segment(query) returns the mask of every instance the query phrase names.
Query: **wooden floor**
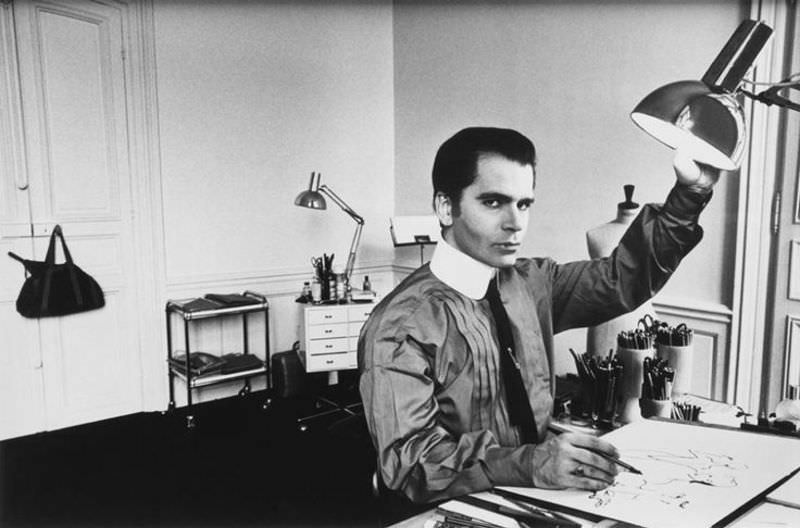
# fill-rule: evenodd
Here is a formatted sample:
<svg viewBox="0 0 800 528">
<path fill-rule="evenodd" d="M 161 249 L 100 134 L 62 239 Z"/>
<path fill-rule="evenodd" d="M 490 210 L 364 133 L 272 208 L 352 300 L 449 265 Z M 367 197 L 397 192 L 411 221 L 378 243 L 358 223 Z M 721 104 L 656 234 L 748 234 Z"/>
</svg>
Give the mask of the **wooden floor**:
<svg viewBox="0 0 800 528">
<path fill-rule="evenodd" d="M 266 393 L 256 392 L 244 397 L 235 397 L 195 406 L 196 428 L 187 429 L 184 409 L 167 413 L 144 413 L 0 442 L 0 526 L 108 527 L 113 526 L 169 527 L 298 526 L 380 526 L 387 523 L 371 493 L 370 479 L 374 468 L 374 452 L 361 419 L 342 422 L 317 420 L 307 432 L 298 431 L 295 418 L 311 411 L 308 400 L 275 400 L 266 412 L 262 407 Z"/>
</svg>

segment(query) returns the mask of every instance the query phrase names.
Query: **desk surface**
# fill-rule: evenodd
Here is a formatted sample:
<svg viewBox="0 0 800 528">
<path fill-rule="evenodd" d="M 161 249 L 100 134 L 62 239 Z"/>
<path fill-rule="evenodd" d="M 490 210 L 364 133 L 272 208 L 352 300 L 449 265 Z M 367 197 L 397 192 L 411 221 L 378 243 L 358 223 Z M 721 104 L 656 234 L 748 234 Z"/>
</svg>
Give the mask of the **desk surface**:
<svg viewBox="0 0 800 528">
<path fill-rule="evenodd" d="M 789 527 L 800 526 L 800 509 L 792 508 L 764 501 L 744 513 L 728 525 L 729 528 L 748 528 L 766 526 L 778 527 L 783 526 Z M 426 522 L 436 517 L 435 509 L 431 509 L 416 515 L 392 525 L 388 528 L 424 528 Z M 612 528 L 621 524 L 611 519 L 593 524 L 588 522 L 585 526 Z M 630 527 L 629 523 L 621 525 Z"/>
</svg>

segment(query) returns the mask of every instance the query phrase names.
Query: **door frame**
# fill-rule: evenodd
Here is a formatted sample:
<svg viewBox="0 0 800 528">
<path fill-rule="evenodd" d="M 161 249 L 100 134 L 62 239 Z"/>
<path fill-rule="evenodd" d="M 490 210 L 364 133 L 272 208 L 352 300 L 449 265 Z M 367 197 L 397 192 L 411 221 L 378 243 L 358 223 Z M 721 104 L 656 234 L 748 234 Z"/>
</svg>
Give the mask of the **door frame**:
<svg viewBox="0 0 800 528">
<path fill-rule="evenodd" d="M 772 231 L 773 199 L 776 189 L 776 174 L 782 169 L 783 160 L 778 157 L 780 143 L 785 140 L 780 109 L 747 99 L 745 105 L 750 139 L 745 159 L 739 177 L 739 200 L 736 236 L 736 263 L 733 293 L 731 347 L 733 364 L 729 374 L 727 399 L 755 414 L 768 407 L 770 387 L 778 381 L 771 379 L 765 360 L 769 355 L 771 324 L 768 315 L 772 303 L 770 293 L 770 272 L 773 238 Z M 757 81 L 776 81 L 782 78 L 790 49 L 787 44 L 793 40 L 792 29 L 789 19 L 796 9 L 784 0 L 755 0 L 751 5 L 750 18 L 762 20 L 774 30 L 772 37 L 757 59 L 751 77 Z"/>
<path fill-rule="evenodd" d="M 159 125 L 158 121 L 154 5 L 153 0 L 94 0 L 103 3 L 124 6 L 123 31 L 127 46 L 127 51 L 124 58 L 127 90 L 126 99 L 128 114 L 129 159 L 132 189 L 131 196 L 135 209 L 132 222 L 137 258 L 134 265 L 138 279 L 143 286 L 136 293 L 139 316 L 138 324 L 142 399 L 143 411 L 163 410 L 167 401 L 166 364 L 162 360 L 165 343 L 165 331 L 163 327 L 163 302 L 166 297 L 165 282 L 163 219 Z"/>
</svg>

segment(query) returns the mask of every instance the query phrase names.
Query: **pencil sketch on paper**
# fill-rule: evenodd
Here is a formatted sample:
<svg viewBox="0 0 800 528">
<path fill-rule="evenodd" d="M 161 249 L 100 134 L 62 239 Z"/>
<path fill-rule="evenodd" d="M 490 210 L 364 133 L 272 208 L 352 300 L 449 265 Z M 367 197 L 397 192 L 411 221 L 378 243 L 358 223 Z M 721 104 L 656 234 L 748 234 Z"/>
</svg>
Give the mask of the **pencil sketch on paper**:
<svg viewBox="0 0 800 528">
<path fill-rule="evenodd" d="M 749 468 L 747 464 L 739 463 L 730 455 L 690 449 L 680 452 L 672 452 L 661 450 L 634 450 L 626 451 L 626 459 L 646 464 L 649 470 L 645 472 L 647 476 L 630 473 L 621 473 L 612 486 L 589 494 L 595 508 L 603 508 L 615 501 L 631 500 L 636 501 L 654 500 L 667 505 L 685 509 L 691 505 L 690 495 L 686 490 L 686 486 L 699 485 L 720 488 L 736 488 L 739 484 L 738 477 Z"/>
</svg>

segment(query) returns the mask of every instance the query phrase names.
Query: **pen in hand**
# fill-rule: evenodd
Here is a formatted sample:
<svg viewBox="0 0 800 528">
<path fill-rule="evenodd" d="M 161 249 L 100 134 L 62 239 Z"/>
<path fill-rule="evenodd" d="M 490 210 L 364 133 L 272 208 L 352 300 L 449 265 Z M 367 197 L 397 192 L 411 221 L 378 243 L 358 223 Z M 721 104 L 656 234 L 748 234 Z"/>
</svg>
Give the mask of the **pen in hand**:
<svg viewBox="0 0 800 528">
<path fill-rule="evenodd" d="M 623 468 L 632 473 L 642 475 L 641 471 L 633 466 L 619 459 L 596 449 L 587 447 L 582 447 L 580 448 L 585 449 L 608 461 L 613 463 Z M 548 430 L 557 435 L 565 432 L 569 432 L 569 430 L 551 422 L 548 426 Z"/>
<path fill-rule="evenodd" d="M 637 474 L 642 474 L 642 472 L 633 466 L 619 459 L 596 449 L 587 447 L 581 447 L 587 450 L 623 468 L 632 473 Z"/>
</svg>

